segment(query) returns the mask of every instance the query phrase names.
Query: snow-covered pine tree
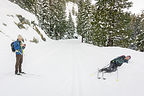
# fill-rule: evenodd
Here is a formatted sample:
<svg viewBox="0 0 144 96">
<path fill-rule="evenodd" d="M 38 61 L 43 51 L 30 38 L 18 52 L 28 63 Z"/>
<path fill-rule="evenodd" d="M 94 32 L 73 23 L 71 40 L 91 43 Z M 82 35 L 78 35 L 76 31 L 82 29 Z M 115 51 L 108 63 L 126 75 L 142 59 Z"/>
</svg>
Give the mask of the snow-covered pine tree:
<svg viewBox="0 0 144 96">
<path fill-rule="evenodd" d="M 143 10 L 141 16 L 140 14 L 141 18 L 140 27 L 140 32 L 138 36 L 137 37 L 137 41 L 136 39 L 137 43 L 137 46 L 138 50 L 142 51 L 143 53 L 144 51 L 144 12 Z"/>
<path fill-rule="evenodd" d="M 49 21 L 50 23 L 50 16 L 49 18 L 50 14 L 50 11 L 49 4 L 48 0 L 45 0 L 41 1 L 38 12 L 38 18 L 40 27 L 44 30 L 47 35 L 49 36 L 49 32 L 50 26 Z"/>
<path fill-rule="evenodd" d="M 129 27 L 131 30 L 132 31 L 130 40 L 130 44 L 129 48 L 134 50 L 138 50 L 137 46 L 136 42 L 137 44 L 136 38 L 137 40 L 137 35 L 139 34 L 141 29 L 140 28 L 140 24 L 141 20 L 140 16 L 136 16 L 135 14 L 132 14 L 131 17 L 132 18 L 130 23 Z"/>
<path fill-rule="evenodd" d="M 126 12 L 124 12 L 124 9 L 131 7 L 131 2 L 130 2 L 127 0 L 97 0 L 97 3 L 95 5 L 95 10 L 93 14 L 93 19 L 94 21 L 92 22 L 93 28 L 92 26 L 93 32 L 93 44 L 100 46 L 116 46 L 127 47 L 128 45 L 124 43 L 128 42 L 130 35 L 129 37 L 130 32 L 127 28 L 128 23 L 129 25 L 130 19 L 130 14 Z"/>
<path fill-rule="evenodd" d="M 73 39 L 74 38 L 75 30 L 75 26 L 72 18 L 72 14 L 70 12 L 69 15 L 67 23 L 67 30 L 65 36 L 66 39 Z"/>
<path fill-rule="evenodd" d="M 137 46 L 138 50 L 141 50 L 139 51 L 144 52 L 144 31 L 142 32 L 140 32 L 142 33 L 138 35 L 137 42 Z"/>
<path fill-rule="evenodd" d="M 39 12 L 38 17 L 39 22 L 41 27 L 49 37 L 56 40 L 61 39 L 65 38 L 64 37 L 65 32 L 66 34 L 66 18 L 65 7 L 66 9 L 65 5 L 65 1 L 63 0 L 53 0 L 55 1 L 49 0 L 45 0 L 41 1 L 41 7 L 37 9 L 41 9 L 37 12 Z"/>
<path fill-rule="evenodd" d="M 132 47 L 129 47 L 132 49 L 133 46 L 135 47 L 134 50 L 138 50 L 143 52 L 144 50 L 144 10 L 141 14 L 136 16 L 134 14 L 133 17 L 131 27 L 133 32 L 132 33 L 131 41 L 132 41 L 131 45 Z"/>
<path fill-rule="evenodd" d="M 64 34 L 65 34 L 67 29 L 66 28 L 66 11 L 65 13 L 66 8 L 65 1 L 61 0 L 53 0 L 55 1 L 50 1 L 52 2 L 50 6 L 50 28 L 51 38 L 54 39 L 58 40 L 59 39 L 63 39 L 64 38 Z"/>
<path fill-rule="evenodd" d="M 80 0 L 79 0 L 78 5 L 78 9 L 77 24 L 77 32 L 81 37 L 82 35 L 82 42 L 90 43 L 91 39 L 90 41 L 91 31 L 91 22 L 92 18 L 91 20 L 92 10 L 92 6 L 90 0 L 84 0 L 86 1 Z"/>
</svg>

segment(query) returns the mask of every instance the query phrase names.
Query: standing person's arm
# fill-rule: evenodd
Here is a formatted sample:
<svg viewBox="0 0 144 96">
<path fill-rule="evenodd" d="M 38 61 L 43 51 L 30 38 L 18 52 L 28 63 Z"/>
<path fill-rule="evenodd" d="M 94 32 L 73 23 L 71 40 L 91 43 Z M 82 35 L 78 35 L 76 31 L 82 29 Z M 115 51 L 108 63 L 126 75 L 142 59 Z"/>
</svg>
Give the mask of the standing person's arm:
<svg viewBox="0 0 144 96">
<path fill-rule="evenodd" d="M 21 45 L 24 50 L 26 46 L 26 45 L 27 44 L 23 44 Z"/>
</svg>

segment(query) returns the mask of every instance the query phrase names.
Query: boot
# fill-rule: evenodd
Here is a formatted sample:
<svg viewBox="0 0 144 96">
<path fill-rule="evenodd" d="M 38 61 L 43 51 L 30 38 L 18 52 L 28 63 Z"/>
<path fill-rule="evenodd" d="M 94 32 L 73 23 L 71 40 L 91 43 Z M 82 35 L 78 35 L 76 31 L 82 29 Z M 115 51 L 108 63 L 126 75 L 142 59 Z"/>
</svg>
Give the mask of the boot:
<svg viewBox="0 0 144 96">
<path fill-rule="evenodd" d="M 19 72 L 22 74 L 27 74 L 24 72 Z"/>
<path fill-rule="evenodd" d="M 22 75 L 19 73 L 15 73 L 15 75 Z"/>
</svg>

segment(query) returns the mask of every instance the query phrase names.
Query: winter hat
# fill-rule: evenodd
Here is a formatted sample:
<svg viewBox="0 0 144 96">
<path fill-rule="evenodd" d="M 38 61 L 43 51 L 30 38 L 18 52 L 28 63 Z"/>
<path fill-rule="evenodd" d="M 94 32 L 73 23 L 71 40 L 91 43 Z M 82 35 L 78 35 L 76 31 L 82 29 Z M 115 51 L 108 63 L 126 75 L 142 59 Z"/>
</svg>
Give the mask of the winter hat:
<svg viewBox="0 0 144 96">
<path fill-rule="evenodd" d="M 20 35 L 18 35 L 18 39 L 22 39 L 24 38 Z"/>
<path fill-rule="evenodd" d="M 131 60 L 131 58 L 130 54 L 129 56 L 126 57 L 129 57 Z"/>
<path fill-rule="evenodd" d="M 126 56 L 126 58 L 124 59 L 130 60 L 131 58 L 131 56 Z"/>
</svg>

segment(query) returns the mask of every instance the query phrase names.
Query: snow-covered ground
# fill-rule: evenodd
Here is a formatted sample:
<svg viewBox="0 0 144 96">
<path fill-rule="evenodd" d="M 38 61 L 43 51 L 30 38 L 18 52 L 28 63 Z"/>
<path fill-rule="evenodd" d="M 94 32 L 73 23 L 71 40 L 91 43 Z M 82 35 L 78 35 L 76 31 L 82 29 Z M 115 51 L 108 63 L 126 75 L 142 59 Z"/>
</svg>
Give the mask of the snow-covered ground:
<svg viewBox="0 0 144 96">
<path fill-rule="evenodd" d="M 23 29 L 19 29 L 14 23 L 13 21 L 17 20 L 16 14 L 20 14 L 29 20 L 34 19 L 35 23 L 36 21 L 35 17 L 31 14 L 23 10 L 16 5 L 11 3 L 6 0 L 2 0 L 4 1 L 0 3 L 0 30 L 3 32 L 0 32 L 0 96 L 144 96 L 144 91 L 143 93 L 144 85 L 144 75 L 143 77 L 144 72 L 143 67 L 144 67 L 143 63 L 144 53 L 138 52 L 128 49 L 116 47 L 110 47 L 106 48 L 98 47 L 92 45 L 80 43 L 80 40 L 68 40 L 54 41 L 44 37 L 48 40 L 46 42 L 42 41 L 38 34 L 35 32 L 31 26 L 28 26 L 27 30 Z M 26 42 L 27 46 L 24 52 L 23 70 L 29 74 L 21 76 L 15 76 L 14 74 L 15 58 L 15 54 L 11 52 L 10 43 L 15 39 L 18 34 L 22 34 L 27 41 Z M 116 81 L 117 73 L 107 74 L 105 75 L 107 79 L 105 81 L 96 79 L 96 74 L 97 68 L 101 68 L 106 65 L 114 58 L 121 55 L 130 55 L 133 57 L 128 64 L 124 64 L 119 70 L 119 79 L 120 80 Z M 33 36 L 37 37 L 41 41 L 37 44 L 29 42 L 27 42 L 33 38 Z M 13 15 L 14 19 L 8 16 L 6 15 Z M 45 36 L 42 30 L 41 33 Z M 3 25 L 2 23 L 6 23 Z M 8 26 L 4 26 L 6 24 Z"/>
<path fill-rule="evenodd" d="M 76 40 L 60 41 L 50 41 L 45 43 L 35 44 L 31 43 L 27 43 L 27 47 L 25 51 L 24 57 L 23 70 L 29 74 L 22 76 L 15 76 L 14 73 L 15 58 L 15 54 L 11 52 L 9 44 L 10 40 L 4 37 L 0 37 L 0 43 L 2 47 L 0 47 L 0 56 L 1 60 L 0 67 L 0 96 L 143 96 L 144 83 L 143 82 L 144 80 L 143 73 L 144 75 L 143 64 L 144 53 L 133 51 L 128 49 L 118 48 L 101 48 L 86 44 L 83 44 Z M 124 64 L 119 70 L 119 81 L 116 81 L 117 74 L 115 73 L 105 75 L 107 79 L 106 81 L 96 79 L 96 74 L 97 68 L 101 68 L 109 63 L 110 60 L 114 58 L 123 54 L 132 56 L 132 58 L 128 64 Z"/>
</svg>

